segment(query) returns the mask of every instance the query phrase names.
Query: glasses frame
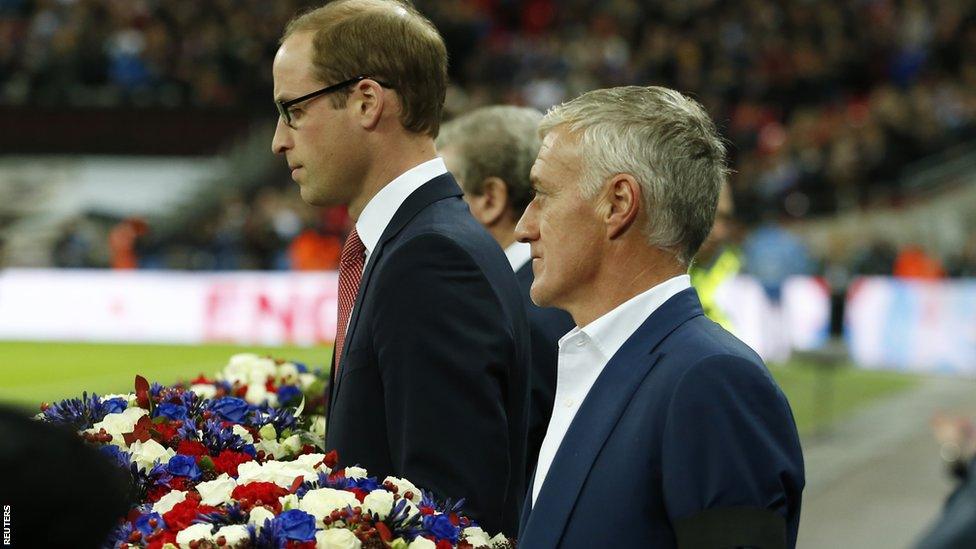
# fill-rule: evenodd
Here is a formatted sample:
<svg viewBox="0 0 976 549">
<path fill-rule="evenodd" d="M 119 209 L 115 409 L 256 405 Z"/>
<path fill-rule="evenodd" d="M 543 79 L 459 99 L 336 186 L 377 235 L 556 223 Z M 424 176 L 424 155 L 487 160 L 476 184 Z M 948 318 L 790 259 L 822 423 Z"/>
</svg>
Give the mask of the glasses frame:
<svg viewBox="0 0 976 549">
<path fill-rule="evenodd" d="M 368 76 L 361 75 L 323 88 L 297 98 L 286 101 L 275 100 L 274 102 L 277 108 L 279 115 L 288 127 L 294 128 L 289 110 L 294 105 L 337 91 L 366 79 L 370 79 L 376 82 L 382 87 L 394 90 L 393 86 Z"/>
</svg>

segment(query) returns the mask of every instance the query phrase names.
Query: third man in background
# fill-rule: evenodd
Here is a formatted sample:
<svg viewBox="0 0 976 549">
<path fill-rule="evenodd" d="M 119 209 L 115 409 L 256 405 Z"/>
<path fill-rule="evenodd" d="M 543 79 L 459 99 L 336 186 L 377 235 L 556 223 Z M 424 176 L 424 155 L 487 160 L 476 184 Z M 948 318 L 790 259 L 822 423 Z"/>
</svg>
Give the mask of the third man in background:
<svg viewBox="0 0 976 549">
<path fill-rule="evenodd" d="M 513 229 L 533 196 L 528 174 L 542 144 L 537 130 L 542 114 L 531 108 L 508 106 L 492 106 L 478 109 L 445 124 L 437 140 L 438 151 L 464 191 L 464 197 L 473 215 L 489 232 L 503 249 L 516 274 L 528 314 L 532 343 L 532 358 L 530 374 L 531 396 L 527 453 L 527 480 L 531 478 L 552 411 L 556 380 L 557 341 L 575 326 L 568 313 L 555 308 L 540 308 L 532 303 L 529 292 L 533 279 L 529 245 L 516 241 Z"/>
</svg>

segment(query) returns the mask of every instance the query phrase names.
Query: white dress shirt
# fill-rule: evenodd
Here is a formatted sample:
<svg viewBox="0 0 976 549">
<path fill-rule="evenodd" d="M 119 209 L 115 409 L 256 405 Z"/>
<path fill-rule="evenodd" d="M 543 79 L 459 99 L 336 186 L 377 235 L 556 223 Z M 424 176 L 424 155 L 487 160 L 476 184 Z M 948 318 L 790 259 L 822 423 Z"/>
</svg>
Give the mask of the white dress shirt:
<svg viewBox="0 0 976 549">
<path fill-rule="evenodd" d="M 356 223 L 356 230 L 365 247 L 365 254 L 367 261 L 370 255 L 377 245 L 383 233 L 399 208 L 408 197 L 426 182 L 448 171 L 442 158 L 438 157 L 413 167 L 394 179 L 379 191 L 366 205 Z"/>
<path fill-rule="evenodd" d="M 517 271 L 531 259 L 531 250 L 529 244 L 516 241 L 504 249 L 504 253 L 509 261 L 513 271 Z"/>
<path fill-rule="evenodd" d="M 557 382 L 553 411 L 544 440 L 541 447 L 532 492 L 532 501 L 534 506 L 559 447 L 579 408 L 606 365 L 625 342 L 657 308 L 677 293 L 691 287 L 689 275 L 679 275 L 657 285 L 625 302 L 584 327 L 576 327 L 558 341 Z"/>
</svg>

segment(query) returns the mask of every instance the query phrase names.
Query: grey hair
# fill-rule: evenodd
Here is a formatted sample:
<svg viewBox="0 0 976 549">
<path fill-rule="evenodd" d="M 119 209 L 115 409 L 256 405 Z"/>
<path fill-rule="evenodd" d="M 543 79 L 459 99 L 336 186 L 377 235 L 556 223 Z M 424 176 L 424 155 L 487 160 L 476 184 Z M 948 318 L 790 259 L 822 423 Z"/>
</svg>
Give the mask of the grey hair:
<svg viewBox="0 0 976 549">
<path fill-rule="evenodd" d="M 531 108 L 508 106 L 490 106 L 477 109 L 444 124 L 436 142 L 439 149 L 451 148 L 455 150 L 458 161 L 455 175 L 467 193 L 478 195 L 483 192 L 483 182 L 490 177 L 497 177 L 506 183 L 511 207 L 516 216 L 520 216 L 533 198 L 529 175 L 541 145 L 538 126 L 543 116 L 541 112 Z"/>
<path fill-rule="evenodd" d="M 591 91 L 549 110 L 540 125 L 540 137 L 563 125 L 579 139 L 579 153 L 583 166 L 580 193 L 584 199 L 592 199 L 611 176 L 628 173 L 640 183 L 647 220 L 642 229 L 650 245 L 672 251 L 682 264 L 688 266 L 713 226 L 721 186 L 728 176 L 725 160 L 726 149 L 713 121 L 697 102 L 673 90 L 661 87 L 626 86 Z"/>
</svg>

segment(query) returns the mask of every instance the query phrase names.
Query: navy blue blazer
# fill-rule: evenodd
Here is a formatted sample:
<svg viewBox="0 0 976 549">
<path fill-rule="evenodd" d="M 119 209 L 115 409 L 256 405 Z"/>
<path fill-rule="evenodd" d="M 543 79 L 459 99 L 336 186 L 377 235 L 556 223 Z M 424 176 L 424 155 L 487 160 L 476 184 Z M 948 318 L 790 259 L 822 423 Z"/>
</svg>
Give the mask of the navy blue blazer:
<svg viewBox="0 0 976 549">
<path fill-rule="evenodd" d="M 690 288 L 675 295 L 649 316 L 610 360 L 585 399 L 560 446 L 533 508 L 529 491 L 522 518 L 518 545 L 526 549 L 561 547 L 584 548 L 623 546 L 656 548 L 685 547 L 791 547 L 795 546 L 804 476 L 801 448 L 789 404 L 757 355 L 750 348 L 703 315 L 696 291 Z"/>
<path fill-rule="evenodd" d="M 499 246 L 471 215 L 452 176 L 448 173 L 430 180 L 410 195 L 396 212 L 366 264 L 346 336 L 343 355 L 331 391 L 325 448 L 337 450 L 342 464 L 359 464 L 381 479 L 388 475 L 404 477 L 441 497 L 465 498 L 468 513 L 488 531 L 515 534 L 525 490 L 525 447 L 529 393 L 528 376 L 530 356 L 528 325 L 514 273 Z"/>
<path fill-rule="evenodd" d="M 575 322 L 567 312 L 554 308 L 542 308 L 535 305 L 530 299 L 530 289 L 534 279 L 531 261 L 516 270 L 516 275 L 528 317 L 531 339 L 531 369 L 530 376 L 531 398 L 529 417 L 526 478 L 531 478 L 536 466 L 539 452 L 547 430 L 553 407 L 555 393 L 558 350 L 558 340 L 575 327 Z"/>
</svg>

